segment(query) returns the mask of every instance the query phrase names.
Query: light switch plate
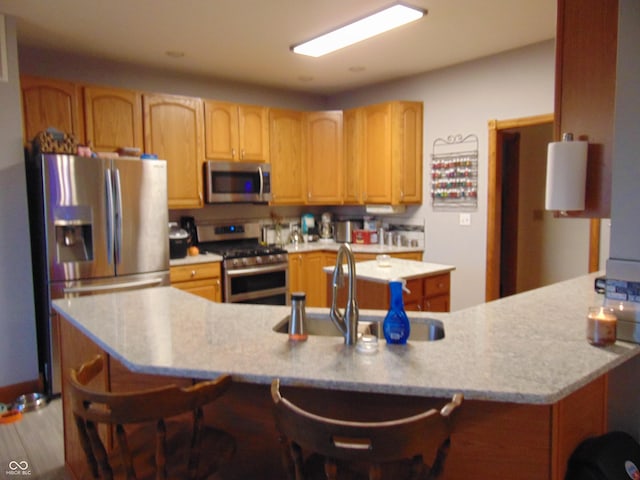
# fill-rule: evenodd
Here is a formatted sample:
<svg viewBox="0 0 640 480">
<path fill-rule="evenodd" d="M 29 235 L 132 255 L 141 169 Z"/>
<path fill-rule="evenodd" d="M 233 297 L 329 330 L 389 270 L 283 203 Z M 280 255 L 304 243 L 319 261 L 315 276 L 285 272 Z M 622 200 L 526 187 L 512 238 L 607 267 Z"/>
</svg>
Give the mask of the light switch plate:
<svg viewBox="0 0 640 480">
<path fill-rule="evenodd" d="M 470 213 L 460 213 L 459 216 L 459 224 L 462 226 L 470 226 L 471 224 L 471 217 Z"/>
</svg>

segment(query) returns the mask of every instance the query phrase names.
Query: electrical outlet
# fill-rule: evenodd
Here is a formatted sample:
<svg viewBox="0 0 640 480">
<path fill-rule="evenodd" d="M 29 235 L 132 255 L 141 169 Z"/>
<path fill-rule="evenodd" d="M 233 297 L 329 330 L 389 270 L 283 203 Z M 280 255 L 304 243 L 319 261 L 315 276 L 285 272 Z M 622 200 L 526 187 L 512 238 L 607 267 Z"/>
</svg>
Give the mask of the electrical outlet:
<svg viewBox="0 0 640 480">
<path fill-rule="evenodd" d="M 459 216 L 459 225 L 464 226 L 470 226 L 471 224 L 471 217 L 470 213 L 460 213 Z"/>
</svg>

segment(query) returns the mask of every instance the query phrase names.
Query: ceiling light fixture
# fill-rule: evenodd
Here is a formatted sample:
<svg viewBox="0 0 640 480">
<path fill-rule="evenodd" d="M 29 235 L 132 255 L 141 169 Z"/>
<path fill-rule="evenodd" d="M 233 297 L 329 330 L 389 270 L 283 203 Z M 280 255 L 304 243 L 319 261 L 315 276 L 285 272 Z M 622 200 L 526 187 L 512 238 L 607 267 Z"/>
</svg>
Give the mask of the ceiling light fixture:
<svg viewBox="0 0 640 480">
<path fill-rule="evenodd" d="M 315 57 L 318 57 L 345 47 L 419 19 L 426 15 L 426 10 L 419 9 L 400 4 L 396 4 L 383 10 L 301 44 L 290 47 L 294 53 Z"/>
</svg>

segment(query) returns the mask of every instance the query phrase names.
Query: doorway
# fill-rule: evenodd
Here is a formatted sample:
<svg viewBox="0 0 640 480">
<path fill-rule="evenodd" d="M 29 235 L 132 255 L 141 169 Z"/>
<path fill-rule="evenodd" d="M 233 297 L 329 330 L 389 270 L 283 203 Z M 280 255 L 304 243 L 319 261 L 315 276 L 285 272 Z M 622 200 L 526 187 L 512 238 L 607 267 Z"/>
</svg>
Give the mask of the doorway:
<svg viewBox="0 0 640 480">
<path fill-rule="evenodd" d="M 554 235 L 553 228 L 574 228 L 574 219 L 553 222 L 553 214 L 544 211 L 544 180 L 546 169 L 546 144 L 553 140 L 553 114 L 509 120 L 490 120 L 489 125 L 489 144 L 486 282 L 485 300 L 489 301 L 547 284 L 556 273 L 550 273 L 544 267 L 550 263 L 557 265 L 558 261 L 553 259 L 555 244 L 550 247 L 549 235 Z M 588 258 L 588 272 L 598 270 L 599 246 L 599 220 L 584 221 L 579 227 L 580 243 L 584 245 L 584 256 Z M 582 255 L 578 260 L 582 265 Z"/>
</svg>

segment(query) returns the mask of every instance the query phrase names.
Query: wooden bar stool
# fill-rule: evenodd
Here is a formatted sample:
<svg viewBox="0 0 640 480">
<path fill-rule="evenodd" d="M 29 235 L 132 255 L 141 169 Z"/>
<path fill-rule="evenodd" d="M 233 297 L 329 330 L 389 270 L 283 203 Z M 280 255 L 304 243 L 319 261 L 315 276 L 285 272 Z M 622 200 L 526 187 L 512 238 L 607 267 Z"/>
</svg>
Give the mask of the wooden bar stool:
<svg viewBox="0 0 640 480">
<path fill-rule="evenodd" d="M 235 441 L 228 433 L 204 425 L 202 407 L 222 395 L 231 384 L 231 376 L 225 375 L 215 380 L 202 382 L 187 388 L 179 388 L 174 385 L 140 391 L 121 393 L 113 393 L 91 390 L 86 385 L 102 371 L 104 362 L 103 357 L 99 355 L 76 370 L 72 368 L 68 385 L 71 394 L 72 410 L 92 478 L 97 479 L 125 478 L 130 479 L 194 479 L 205 478 L 217 471 L 219 464 L 230 460 L 235 452 Z M 112 426 L 116 447 L 110 450 L 103 440 L 105 431 L 98 428 L 99 423 Z M 192 420 L 185 413 L 194 415 Z"/>
<path fill-rule="evenodd" d="M 316 415 L 303 409 L 281 396 L 278 378 L 272 381 L 271 389 L 276 425 L 280 433 L 283 446 L 283 462 L 291 477 L 297 480 L 325 478 L 329 480 L 341 479 L 369 478 L 370 480 L 386 478 L 397 480 L 404 478 L 411 479 L 434 479 L 440 475 L 449 445 L 452 413 L 462 402 L 462 394 L 457 394 L 440 410 L 431 409 L 416 415 L 389 421 L 371 422 L 359 422 L 340 420 Z M 424 458 L 426 454 L 434 456 L 431 466 L 425 464 Z"/>
</svg>

